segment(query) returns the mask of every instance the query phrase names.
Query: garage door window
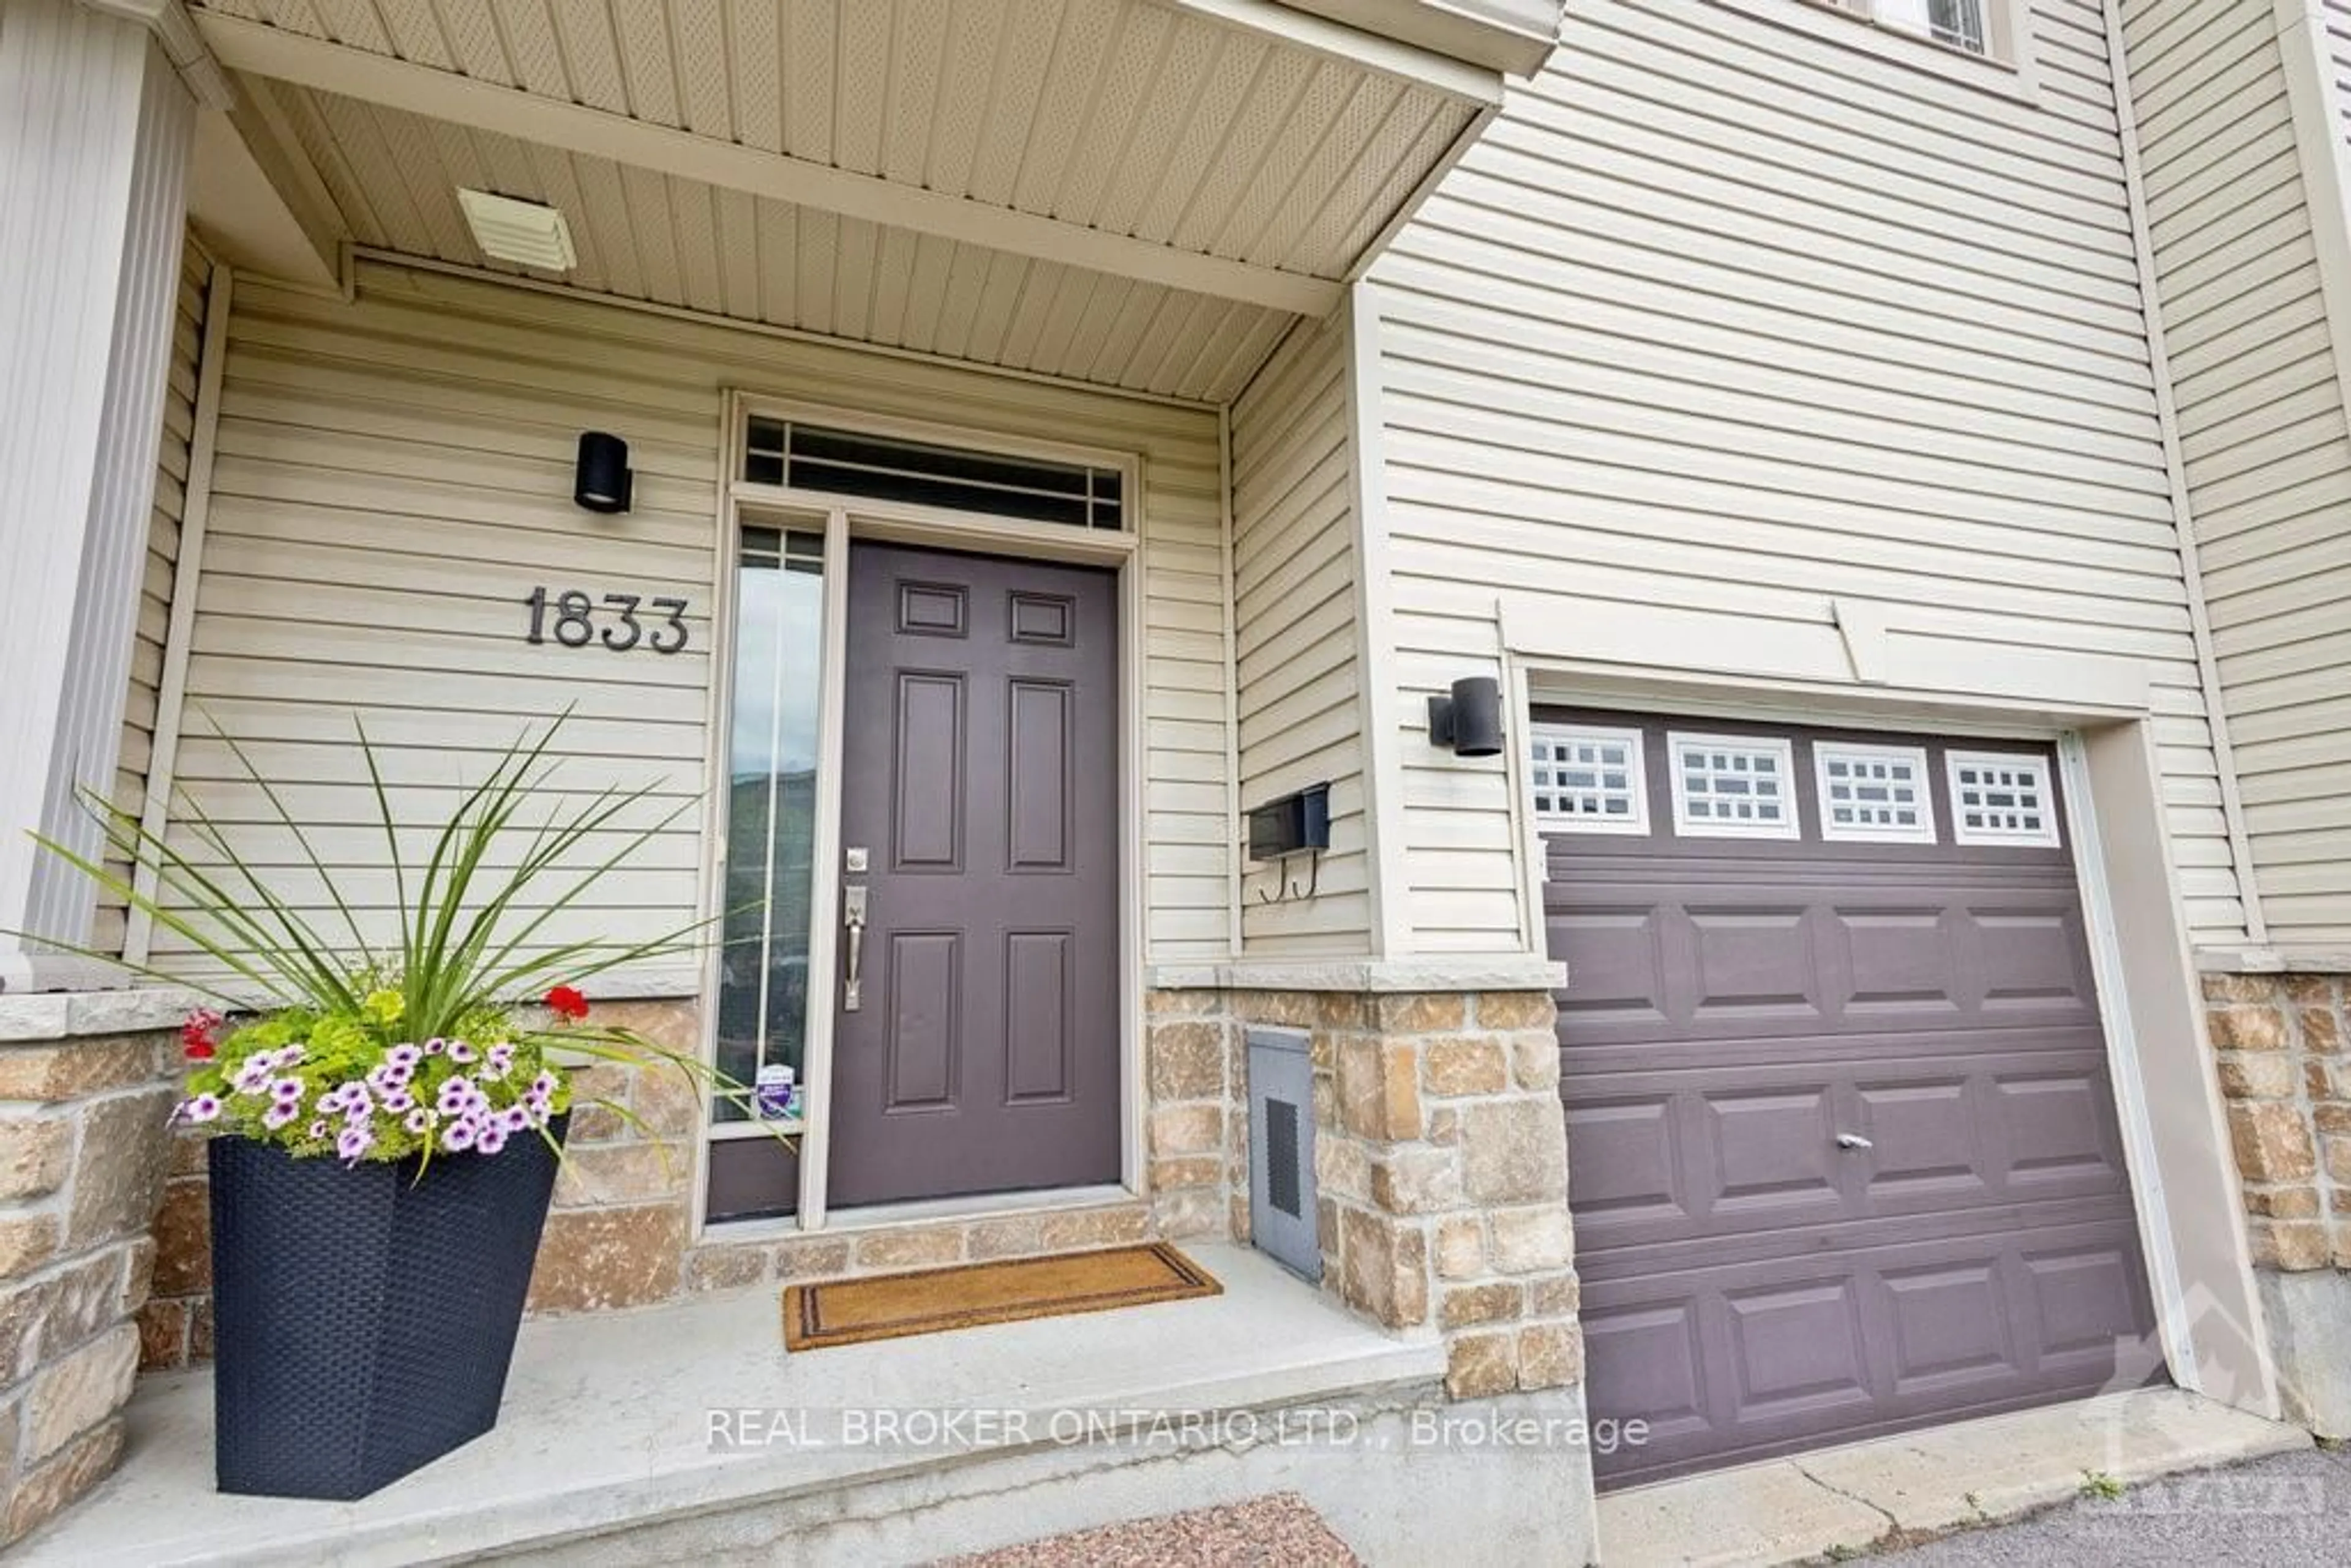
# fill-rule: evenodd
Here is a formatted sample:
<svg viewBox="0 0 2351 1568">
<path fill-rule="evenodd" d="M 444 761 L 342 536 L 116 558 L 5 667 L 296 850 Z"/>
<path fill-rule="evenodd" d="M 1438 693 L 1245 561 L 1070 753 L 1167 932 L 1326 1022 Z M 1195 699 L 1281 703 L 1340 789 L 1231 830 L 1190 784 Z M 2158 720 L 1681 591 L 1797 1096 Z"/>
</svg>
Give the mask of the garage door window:
<svg viewBox="0 0 2351 1568">
<path fill-rule="evenodd" d="M 1832 841 L 1933 843 L 1938 838 L 1928 785 L 1928 759 L 1924 748 L 1865 746 L 1822 741 L 1815 743 L 1814 754 L 1823 838 Z"/>
<path fill-rule="evenodd" d="M 1543 831 L 1646 834 L 1648 828 L 1642 737 L 1638 730 L 1582 727 L 1540 726 L 1534 730 L 1531 774 L 1536 813 Z"/>
<path fill-rule="evenodd" d="M 2056 847 L 2062 842 L 2053 812 L 2047 759 L 2032 754 L 1953 751 L 1947 754 L 1954 837 L 1959 843 L 1972 845 L 2022 845 Z"/>
<path fill-rule="evenodd" d="M 1792 744 L 1785 739 L 1673 733 L 1669 737 L 1676 831 L 1687 836 L 1794 839 L 1800 832 L 1792 784 L 1793 772 Z"/>
</svg>

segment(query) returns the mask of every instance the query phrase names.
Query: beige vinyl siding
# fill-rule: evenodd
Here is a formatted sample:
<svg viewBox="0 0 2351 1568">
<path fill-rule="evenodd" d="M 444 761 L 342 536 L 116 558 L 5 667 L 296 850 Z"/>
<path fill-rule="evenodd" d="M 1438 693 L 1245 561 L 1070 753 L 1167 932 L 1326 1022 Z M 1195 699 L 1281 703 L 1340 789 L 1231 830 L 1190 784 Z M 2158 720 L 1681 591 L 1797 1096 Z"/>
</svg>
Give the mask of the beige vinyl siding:
<svg viewBox="0 0 2351 1568">
<path fill-rule="evenodd" d="M 2351 0 L 2322 0 L 2321 10 L 2325 25 L 2326 58 L 2321 63 L 2332 93 L 2334 117 L 2338 133 L 2346 143 L 2351 143 Z"/>
<path fill-rule="evenodd" d="M 232 318 L 214 486 L 189 674 L 189 699 L 246 744 L 354 901 L 379 924 L 392 892 L 351 728 L 359 712 L 381 748 L 395 809 L 408 821 L 436 821 L 515 736 L 570 706 L 558 783 L 569 790 L 655 785 L 642 822 L 700 799 L 706 757 L 723 388 L 740 387 L 849 410 L 1138 453 L 1143 460 L 1148 937 L 1155 957 L 1198 958 L 1227 952 L 1230 804 L 1226 763 L 1219 433 L 1214 413 L 723 328 L 371 262 L 360 267 L 356 304 L 240 278 Z M 703 840 L 692 810 L 545 932 L 549 938 L 654 936 L 695 919 Z M 689 599 L 690 647 L 674 656 L 526 645 L 526 595 L 539 586 Z M 179 779 L 317 905 L 324 895 L 230 755 L 193 718 L 180 756 Z M 631 514 L 596 517 L 570 501 L 575 441 L 585 429 L 609 429 L 628 440 L 638 483 Z"/>
<path fill-rule="evenodd" d="M 206 299 L 213 263 L 191 235 L 183 246 L 155 483 L 113 795 L 116 807 L 136 815 L 142 810 L 147 789 L 182 526 L 185 514 Z M 100 892 L 92 944 L 99 952 L 121 953 L 128 905 L 121 898 Z M 110 868 L 128 881 L 130 866 L 117 862 Z"/>
<path fill-rule="evenodd" d="M 2164 324 L 2173 365 L 2182 453 L 2226 712 L 2263 915 L 2272 942 L 2287 946 L 2351 942 L 2351 805 L 2343 789 L 2351 757 L 2351 559 L 2345 548 L 2345 508 L 2351 506 L 2351 444 L 2283 64 L 2276 10 L 2269 0 L 2152 0 L 2125 7 L 2124 18 Z"/>
<path fill-rule="evenodd" d="M 1247 955 L 1364 955 L 1371 950 L 1360 696 L 1356 651 L 1357 562 L 1343 330 L 1336 322 L 1300 324 L 1234 406 L 1232 416 L 1235 593 L 1240 799 L 1244 810 L 1317 782 L 1331 785 L 1332 848 L 1315 873 L 1297 860 L 1286 869 L 1301 892 L 1312 874 L 1315 897 L 1262 901 L 1278 889 L 1278 868 L 1251 864 L 1245 874 L 1242 915 Z"/>
<path fill-rule="evenodd" d="M 1677 0 L 1573 0 L 1552 65 L 1524 87 L 1371 274 L 1382 292 L 1384 476 L 1395 595 L 1410 918 L 1423 950 L 1525 949 L 1541 939 L 1524 927 L 1504 768 L 1438 757 L 1416 727 L 1419 695 L 1497 664 L 1497 595 L 1555 592 L 1820 624 L 1829 598 L 1869 603 L 1925 634 L 2142 661 L 2150 676 L 2168 818 L 2189 923 L 2207 937 L 2242 930 L 2161 448 L 2101 14 L 2095 0 L 2043 0 L 2032 8 L 2038 88 L 2030 101 L 1846 45 L 1851 19 L 1793 3 L 1764 14 Z"/>
</svg>

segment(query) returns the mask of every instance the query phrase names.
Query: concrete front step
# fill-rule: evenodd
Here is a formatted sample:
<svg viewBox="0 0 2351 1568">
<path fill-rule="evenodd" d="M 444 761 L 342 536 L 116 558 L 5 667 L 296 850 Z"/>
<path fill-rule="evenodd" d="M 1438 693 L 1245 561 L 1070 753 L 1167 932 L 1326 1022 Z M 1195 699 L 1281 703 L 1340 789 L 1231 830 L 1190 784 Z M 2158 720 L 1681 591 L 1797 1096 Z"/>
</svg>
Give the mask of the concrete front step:
<svg viewBox="0 0 2351 1568">
<path fill-rule="evenodd" d="M 132 1400 L 129 1455 L 113 1479 L 18 1550 L 16 1561 L 90 1568 L 208 1564 L 409 1564 L 465 1562 L 909 1563 L 1272 1492 L 1299 1492 L 1367 1563 L 1430 1561 L 1471 1530 L 1508 1561 L 1545 1561 L 1561 1541 L 1589 1556 L 1589 1473 L 1582 1453 L 1541 1447 L 1505 1456 L 1416 1435 L 1444 1405 L 1442 1345 L 1384 1336 L 1246 1248 L 1186 1247 L 1226 1288 L 1217 1297 L 785 1355 L 776 1291 L 766 1288 L 634 1312 L 528 1323 L 497 1429 L 368 1500 L 344 1504 L 223 1496 L 211 1487 L 211 1385 L 202 1372 L 151 1380 Z M 1580 1416 L 1573 1390 L 1485 1405 L 1546 1416 Z"/>
<path fill-rule="evenodd" d="M 2168 1474 L 2212 1468 L 2311 1447 L 2310 1434 L 2174 1388 L 2133 1391 L 1782 1458 L 1602 1496 L 1597 1506 L 1602 1565 L 1610 1568 L 1769 1568 L 2013 1518 L 2074 1498 L 2090 1484 L 2134 1484 Z"/>
</svg>

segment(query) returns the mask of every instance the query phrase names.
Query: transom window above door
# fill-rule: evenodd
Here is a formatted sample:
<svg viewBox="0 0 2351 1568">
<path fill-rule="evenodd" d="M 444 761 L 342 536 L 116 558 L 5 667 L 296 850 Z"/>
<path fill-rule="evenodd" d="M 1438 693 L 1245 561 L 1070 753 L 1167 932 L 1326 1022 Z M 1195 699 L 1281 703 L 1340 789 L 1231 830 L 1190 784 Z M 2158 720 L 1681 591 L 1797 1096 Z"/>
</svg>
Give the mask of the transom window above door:
<svg viewBox="0 0 2351 1568">
<path fill-rule="evenodd" d="M 748 421 L 742 477 L 750 483 L 933 507 L 1084 528 L 1120 530 L 1127 527 L 1125 477 L 1117 468 L 935 444 L 810 424 L 800 421 L 753 416 Z"/>
</svg>

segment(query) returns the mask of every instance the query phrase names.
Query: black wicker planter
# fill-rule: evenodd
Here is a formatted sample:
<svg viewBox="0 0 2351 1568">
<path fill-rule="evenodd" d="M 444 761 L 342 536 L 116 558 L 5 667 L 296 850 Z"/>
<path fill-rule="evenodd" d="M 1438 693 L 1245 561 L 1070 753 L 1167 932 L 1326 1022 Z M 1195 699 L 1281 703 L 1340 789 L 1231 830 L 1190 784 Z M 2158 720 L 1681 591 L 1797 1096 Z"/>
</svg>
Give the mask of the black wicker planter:
<svg viewBox="0 0 2351 1568">
<path fill-rule="evenodd" d="M 224 1492 L 336 1500 L 360 1499 L 492 1428 L 496 1422 L 559 1161 L 542 1139 L 524 1134 L 496 1155 L 444 1155 L 419 1183 L 414 1165 L 303 1160 L 244 1138 L 215 1138 L 209 1146 L 215 1349 L 216 1483 Z"/>
</svg>

